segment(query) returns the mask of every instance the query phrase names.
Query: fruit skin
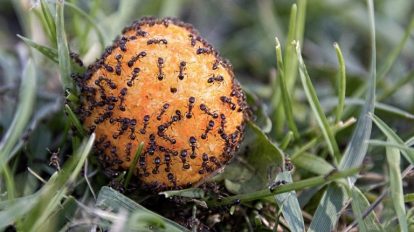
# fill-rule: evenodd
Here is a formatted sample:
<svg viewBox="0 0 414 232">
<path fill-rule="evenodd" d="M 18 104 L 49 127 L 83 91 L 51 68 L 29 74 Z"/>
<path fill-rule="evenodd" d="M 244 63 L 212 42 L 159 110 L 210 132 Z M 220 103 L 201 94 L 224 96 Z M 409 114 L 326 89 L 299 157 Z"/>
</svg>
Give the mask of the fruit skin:
<svg viewBox="0 0 414 232">
<path fill-rule="evenodd" d="M 174 189 L 192 186 L 226 165 L 233 156 L 243 138 L 244 127 L 248 116 L 245 95 L 234 76 L 230 63 L 220 57 L 213 47 L 204 40 L 192 26 L 176 19 L 166 18 L 162 19 L 144 18 L 123 29 L 122 33 L 95 63 L 89 66 L 85 74 L 77 80 L 81 93 L 81 105 L 77 112 L 85 127 L 90 133 L 95 132 L 97 137 L 95 148 L 97 154 L 107 173 L 113 175 L 123 170 L 128 170 L 141 140 L 145 145 L 139 159 L 135 173 L 143 187 L 152 190 Z"/>
</svg>

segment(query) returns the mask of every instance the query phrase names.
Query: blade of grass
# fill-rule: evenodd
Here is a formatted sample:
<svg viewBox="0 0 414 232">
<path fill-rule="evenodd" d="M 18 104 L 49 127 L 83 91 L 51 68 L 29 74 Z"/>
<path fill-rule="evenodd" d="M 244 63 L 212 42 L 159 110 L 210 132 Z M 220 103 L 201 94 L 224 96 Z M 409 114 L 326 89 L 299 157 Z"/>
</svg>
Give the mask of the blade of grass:
<svg viewBox="0 0 414 232">
<path fill-rule="evenodd" d="M 291 98 L 287 88 L 285 80 L 284 67 L 282 53 L 280 43 L 277 37 L 276 38 L 276 47 L 277 67 L 279 75 L 278 77 L 281 94 L 282 99 L 283 107 L 286 117 L 288 125 L 294 136 L 297 140 L 299 137 L 299 132 L 294 121 L 292 106 Z"/>
<path fill-rule="evenodd" d="M 336 165 L 340 159 L 340 152 L 337 143 L 335 139 L 334 134 L 331 129 L 328 121 L 325 115 L 318 99 L 317 95 L 310 78 L 308 74 L 301 54 L 299 42 L 296 42 L 294 45 L 296 49 L 299 66 L 300 80 L 301 78 L 302 85 L 305 91 L 306 96 L 309 103 L 313 112 L 324 137 L 327 143 L 331 155 Z"/>
<path fill-rule="evenodd" d="M 189 189 L 177 190 L 173 190 L 160 192 L 157 194 L 162 195 L 164 195 L 165 198 L 169 198 L 175 196 L 190 198 L 196 198 L 200 199 L 205 197 L 205 191 L 199 188 L 187 188 Z"/>
<path fill-rule="evenodd" d="M 342 210 L 342 208 L 346 201 L 349 197 L 346 191 L 343 186 L 340 186 L 334 183 L 335 184 L 330 184 L 322 198 L 315 213 L 308 231 L 323 232 L 327 232 L 334 231 L 334 227 L 336 223 L 338 217 L 338 213 Z"/>
<path fill-rule="evenodd" d="M 404 202 L 414 202 L 414 193 L 408 193 L 410 194 L 405 194 L 404 197 Z"/>
<path fill-rule="evenodd" d="M 104 34 L 102 28 L 101 28 L 99 23 L 95 22 L 95 20 L 88 15 L 90 14 L 88 14 L 80 8 L 72 3 L 65 1 L 64 4 L 69 8 L 70 8 L 76 13 L 83 17 L 95 30 L 98 37 L 99 42 L 101 46 L 101 48 L 105 48 L 106 43 L 103 34 Z"/>
<path fill-rule="evenodd" d="M 83 136 L 87 135 L 86 134 L 80 122 L 68 104 L 65 104 L 65 112 L 67 113 L 69 121 L 74 125 L 78 132 Z"/>
<path fill-rule="evenodd" d="M 406 29 L 403 36 L 399 42 L 389 54 L 385 60 L 384 64 L 382 65 L 377 78 L 376 83 L 384 79 L 397 59 L 401 52 L 404 47 L 409 40 L 411 34 L 414 29 L 414 17 L 412 17 L 409 25 Z M 357 98 L 361 96 L 365 90 L 369 89 L 369 83 L 368 85 L 364 83 L 360 88 L 356 90 L 354 95 L 352 96 Z M 352 110 L 348 108 L 346 115 L 350 111 Z"/>
<path fill-rule="evenodd" d="M 291 131 L 290 130 L 282 140 L 280 144 L 280 146 L 281 150 L 285 150 L 288 146 L 293 138 L 293 132 Z"/>
<path fill-rule="evenodd" d="M 407 147 L 407 146 L 401 138 L 388 126 L 380 118 L 373 114 L 372 113 L 371 117 L 374 122 L 377 126 L 383 133 L 383 134 L 387 136 L 388 140 L 397 144 L 402 147 Z M 414 164 L 414 152 L 410 149 L 401 149 L 401 151 L 406 159 L 412 164 Z"/>
<path fill-rule="evenodd" d="M 71 74 L 71 70 L 69 50 L 65 32 L 64 19 L 64 0 L 56 0 L 56 16 L 57 38 L 57 47 L 59 66 L 60 74 L 60 78 L 62 83 L 63 91 L 69 90 L 71 92 L 76 93 L 72 79 L 70 78 Z"/>
<path fill-rule="evenodd" d="M 375 102 L 375 110 L 379 110 L 393 114 L 397 116 L 403 117 L 409 119 L 414 119 L 414 114 L 411 113 L 391 105 L 379 102 Z M 352 105 L 364 105 L 365 101 L 362 99 L 349 98 L 345 98 L 345 105 L 349 106 Z M 325 108 L 330 108 L 336 105 L 337 105 L 337 99 L 335 98 L 329 98 L 331 99 L 327 99 L 322 102 L 321 101 L 322 106 L 325 106 Z"/>
<path fill-rule="evenodd" d="M 393 114 L 397 116 L 398 116 L 413 120 L 414 118 L 414 114 L 411 113 L 403 110 L 394 106 L 378 102 L 375 104 L 375 108 L 378 110 L 379 110 Z"/>
<path fill-rule="evenodd" d="M 299 0 L 297 4 L 292 4 L 292 10 L 289 27 L 289 31 L 288 38 L 286 42 L 286 56 L 284 60 L 286 61 L 285 71 L 287 87 L 290 93 L 293 91 L 297 76 L 297 72 L 298 61 L 295 55 L 295 47 L 292 47 L 291 44 L 293 41 L 297 41 L 302 42 L 304 34 L 306 17 L 306 12 L 307 0 Z"/>
<path fill-rule="evenodd" d="M 298 201 L 297 196 L 295 191 L 292 191 L 284 193 L 275 195 L 275 199 L 279 207 L 282 211 L 283 216 L 288 224 L 291 231 L 304 231 L 305 228 L 301 209 Z M 293 182 L 291 174 L 288 170 L 280 173 L 276 176 L 275 183 L 278 181 L 286 181 L 288 184 Z"/>
<path fill-rule="evenodd" d="M 111 39 L 118 35 L 120 31 L 119 30 L 129 23 L 129 19 L 130 20 L 136 16 L 136 9 L 139 9 L 142 2 L 143 1 L 129 0 L 123 0 L 119 1 L 118 7 L 115 13 L 106 18 L 106 22 L 105 23 L 107 26 L 105 30 L 105 39 L 108 39 L 107 43 L 109 43 Z"/>
<path fill-rule="evenodd" d="M 296 24 L 297 16 L 297 4 L 292 4 L 289 21 L 289 29 L 285 48 L 286 46 L 284 61 L 285 59 L 284 67 L 283 69 L 289 92 L 293 92 L 293 86 L 294 84 L 292 80 L 296 78 L 296 60 L 294 56 L 293 49 L 291 46 L 287 46 L 295 39 Z M 281 93 L 278 91 L 274 91 L 272 98 L 272 106 L 276 109 L 273 113 L 273 123 L 274 121 L 276 135 L 282 134 L 285 120 L 285 116 L 283 113 L 283 106 L 284 105 L 280 104 L 281 98 Z"/>
<path fill-rule="evenodd" d="M 182 6 L 184 2 L 183 0 L 179 0 L 177 1 L 165 1 L 162 3 L 159 15 L 161 17 L 179 17 L 180 15 L 180 13 L 183 8 L 183 6 Z"/>
<path fill-rule="evenodd" d="M 414 136 L 410 138 L 404 143 L 408 146 L 413 146 L 414 144 Z"/>
<path fill-rule="evenodd" d="M 269 189 L 265 189 L 250 193 L 236 195 L 224 198 L 219 200 L 215 199 L 208 201 L 207 204 L 210 207 L 216 207 L 216 206 L 232 204 L 237 200 L 243 203 L 260 199 L 274 195 L 288 192 L 292 191 L 296 191 L 317 186 L 321 186 L 329 183 L 333 181 L 353 175 L 359 171 L 359 168 L 352 168 L 342 171 L 329 173 L 329 175 L 323 175 L 306 179 L 299 181 L 278 186 L 272 191 Z"/>
<path fill-rule="evenodd" d="M 50 43 L 53 44 L 53 48 L 57 46 L 56 26 L 55 20 L 53 16 L 49 7 L 45 1 L 46 0 L 40 0 L 41 11 L 42 11 L 41 17 L 44 22 L 44 27 L 46 30 L 48 34 Z"/>
<path fill-rule="evenodd" d="M 293 91 L 295 82 L 296 81 L 297 71 L 297 59 L 295 56 L 295 50 L 291 45 L 292 42 L 299 39 L 296 34 L 297 29 L 296 28 L 298 25 L 297 18 L 298 8 L 296 4 L 292 4 L 289 22 L 289 29 L 287 39 L 285 43 L 285 48 L 286 48 L 284 60 L 285 62 L 285 78 L 287 83 L 287 87 L 289 91 L 289 92 Z"/>
<path fill-rule="evenodd" d="M 17 38 L 18 37 L 24 41 L 27 45 L 35 49 L 42 54 L 52 61 L 57 64 L 59 64 L 59 57 L 58 52 L 55 48 L 51 48 L 43 45 L 41 45 L 23 36 L 17 34 Z M 71 66 L 76 68 L 73 70 L 77 72 L 80 73 L 85 71 L 85 69 L 84 68 L 79 66 L 75 61 L 71 59 L 70 62 Z M 70 93 L 70 91 L 65 91 L 69 93 Z M 73 97 L 74 96 L 76 95 L 74 95 L 71 93 Z"/>
<path fill-rule="evenodd" d="M 347 148 L 344 156 L 341 162 L 340 167 L 341 169 L 359 166 L 362 162 L 366 154 L 368 146 L 367 140 L 368 140 L 371 134 L 372 125 L 372 121 L 369 114 L 374 112 L 375 106 L 376 78 L 376 49 L 375 26 L 374 8 L 372 0 L 367 0 L 369 16 L 369 18 L 371 25 L 370 29 L 371 39 L 371 65 L 369 83 L 369 88 L 367 94 L 366 101 L 364 105 L 355 129 L 350 142 Z M 350 182 L 352 186 L 356 179 L 352 178 Z"/>
<path fill-rule="evenodd" d="M 366 209 L 370 207 L 369 203 L 367 199 L 361 191 L 360 189 L 354 186 L 351 190 L 352 202 L 352 208 L 355 215 L 357 219 L 359 230 L 359 231 L 364 232 L 368 231 L 371 232 L 378 231 L 382 231 L 382 229 L 378 220 L 374 212 L 375 211 L 370 211 L 370 212 L 366 217 L 364 214 Z"/>
<path fill-rule="evenodd" d="M 302 155 L 308 150 L 312 148 L 317 144 L 318 140 L 317 138 L 314 138 L 308 142 L 300 147 L 299 148 L 299 149 L 292 154 L 290 158 L 291 158 L 291 160 L 297 159 Z"/>
<path fill-rule="evenodd" d="M 323 175 L 328 173 L 335 169 L 334 168 L 334 167 L 324 159 L 320 157 L 306 153 L 301 154 L 298 158 L 291 159 L 292 163 L 297 167 L 301 169 L 309 171 L 316 174 Z"/>
<path fill-rule="evenodd" d="M 344 59 L 340 48 L 338 44 L 334 43 L 333 47 L 334 46 L 336 53 L 339 65 L 339 70 L 337 86 L 338 90 L 337 89 L 338 95 L 338 105 L 335 112 L 336 117 L 336 121 L 334 122 L 338 123 L 341 119 L 344 106 L 345 97 L 346 91 L 346 67 Z"/>
<path fill-rule="evenodd" d="M 293 160 L 295 159 L 299 160 L 302 155 L 305 154 L 306 151 L 311 149 L 317 145 L 320 141 L 324 139 L 323 136 L 324 135 L 319 135 L 315 137 L 314 138 L 298 148 L 291 156 L 292 161 Z M 336 133 L 349 127 L 355 123 L 356 119 L 354 118 L 350 118 L 344 122 L 341 122 L 335 125 L 332 129 L 334 133 Z"/>
<path fill-rule="evenodd" d="M 374 140 L 369 140 L 369 144 L 371 145 L 378 146 L 387 147 L 391 147 L 399 149 L 400 151 L 404 151 L 410 153 L 414 152 L 414 148 L 410 148 L 410 147 L 406 145 L 402 145 L 398 143 L 390 141 L 386 142 L 387 141 L 378 140 L 372 139 Z"/>
<path fill-rule="evenodd" d="M 134 158 L 131 164 L 126 177 L 124 185 L 125 189 L 127 187 L 129 183 L 133 173 L 136 168 L 138 160 L 142 152 L 143 146 L 144 146 L 144 142 L 141 142 L 139 145 L 134 157 Z"/>
<path fill-rule="evenodd" d="M 298 0 L 298 11 L 296 23 L 295 38 L 296 41 L 303 41 L 304 33 L 305 30 L 306 14 L 307 0 Z"/>
<path fill-rule="evenodd" d="M 380 69 L 378 73 L 378 80 L 376 81 L 380 81 L 384 79 L 396 61 L 402 50 L 410 39 L 412 31 L 414 30 L 414 16 L 412 16 L 409 25 L 406 29 L 403 36 L 399 42 L 389 54 L 386 59 L 384 63 L 382 64 Z"/>
<path fill-rule="evenodd" d="M 10 155 L 15 145 L 18 141 L 22 134 L 31 116 L 35 102 L 36 96 L 36 70 L 30 58 L 24 69 L 22 74 L 21 85 L 19 93 L 19 103 L 12 122 L 9 128 L 3 137 L 0 143 L 0 164 L 5 164 L 12 158 Z M 3 165 L 0 165 L 0 173 L 2 170 Z"/>
<path fill-rule="evenodd" d="M 97 198 L 96 206 L 101 209 L 114 211 L 125 210 L 129 213 L 133 214 L 136 213 L 143 213 L 156 219 L 164 226 L 164 231 L 188 231 L 186 228 L 180 225 L 169 219 L 163 217 L 153 212 L 138 204 L 134 201 L 120 193 L 116 191 L 111 188 L 105 186 L 101 188 Z M 133 227 L 142 220 L 134 220 L 130 226 Z M 155 230 L 163 227 L 156 227 Z"/>
<path fill-rule="evenodd" d="M 373 212 L 375 208 L 381 203 L 388 193 L 387 189 L 386 191 L 385 189 L 375 200 L 368 208 L 366 208 L 362 215 L 362 218 L 364 218 L 369 215 L 372 210 Z M 356 220 L 355 219 L 352 223 L 347 226 L 344 230 L 344 232 L 349 232 L 353 230 L 358 224 L 358 221 Z M 379 225 L 382 230 L 384 230 L 384 226 L 383 225 Z"/>
<path fill-rule="evenodd" d="M 406 213 L 405 209 L 404 200 L 403 188 L 401 172 L 400 167 L 400 151 L 396 148 L 390 147 L 386 147 L 386 153 L 387 161 L 389 169 L 389 176 L 390 188 L 391 198 L 393 202 L 394 208 L 396 212 L 399 223 L 399 231 L 404 232 L 408 232 L 408 225 L 406 217 Z"/>
<path fill-rule="evenodd" d="M 361 112 L 355 129 L 352 135 L 351 140 L 340 163 L 339 170 L 360 166 L 366 154 L 368 147 L 367 140 L 370 138 L 372 126 L 372 121 L 368 114 L 374 112 L 375 104 L 376 80 L 376 50 L 375 27 L 374 6 L 372 0 L 367 0 L 369 20 L 370 22 L 371 48 L 371 64 L 370 77 L 368 81 L 368 91 L 365 104 Z M 332 231 L 338 220 L 339 215 L 339 211 L 344 205 L 349 198 L 344 191 L 335 191 L 336 186 L 330 185 L 321 200 L 319 204 L 308 231 L 328 232 Z M 354 176 L 347 179 L 352 188 L 357 178 Z"/>
<path fill-rule="evenodd" d="M 13 200 L 16 196 L 16 190 L 15 186 L 14 177 L 8 165 L 9 164 L 4 163 L 0 166 L 2 166 L 2 170 L 0 173 L 0 177 L 4 180 L 6 188 L 8 199 L 9 200 Z"/>
<path fill-rule="evenodd" d="M 57 64 L 59 63 L 58 58 L 57 50 L 56 49 L 41 45 L 23 36 L 19 35 L 16 36 L 18 37 L 24 41 L 27 45 L 35 49 L 51 60 Z"/>
</svg>

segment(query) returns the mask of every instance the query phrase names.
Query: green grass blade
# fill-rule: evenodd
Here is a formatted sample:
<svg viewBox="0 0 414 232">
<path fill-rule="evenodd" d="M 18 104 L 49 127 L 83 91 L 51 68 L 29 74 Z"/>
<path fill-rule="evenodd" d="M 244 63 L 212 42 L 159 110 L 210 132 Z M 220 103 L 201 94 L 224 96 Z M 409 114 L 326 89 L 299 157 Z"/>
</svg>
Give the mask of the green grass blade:
<svg viewBox="0 0 414 232">
<path fill-rule="evenodd" d="M 9 200 L 13 200 L 16 196 L 16 191 L 14 177 L 9 167 L 6 163 L 2 163 L 2 172 L 0 172 L 1 175 L 0 176 L 4 180 L 6 188 L 8 199 Z"/>
<path fill-rule="evenodd" d="M 303 41 L 304 34 L 305 28 L 306 16 L 307 0 L 298 0 L 297 2 L 298 6 L 296 23 L 295 32 L 295 39 L 293 40 L 299 41 Z"/>
<path fill-rule="evenodd" d="M 295 44 L 299 66 L 300 78 L 308 101 L 314 114 L 319 126 L 326 141 L 330 152 L 336 164 L 340 159 L 340 152 L 333 133 L 331 129 L 328 121 L 321 106 L 319 101 L 315 90 L 306 69 L 300 50 L 300 46 L 298 42 Z"/>
<path fill-rule="evenodd" d="M 387 143 L 386 141 L 371 139 L 373 140 L 369 140 L 369 144 L 375 146 L 388 147 L 398 148 L 400 151 L 404 151 L 410 153 L 410 152 L 414 152 L 414 148 L 411 148 L 407 145 L 402 145 L 395 142 L 388 141 Z"/>
<path fill-rule="evenodd" d="M 375 29 L 374 8 L 372 0 L 367 0 L 368 4 L 369 19 L 371 24 L 370 31 L 371 29 L 371 65 L 369 83 L 369 88 L 367 94 L 366 101 L 360 114 L 356 127 L 346 151 L 340 165 L 341 169 L 359 166 L 362 162 L 366 154 L 368 147 L 367 141 L 371 134 L 372 125 L 372 121 L 369 114 L 374 112 L 375 106 L 376 77 L 376 48 Z M 352 185 L 355 181 L 355 179 L 351 180 Z"/>
<path fill-rule="evenodd" d="M 183 2 L 184 4 L 185 0 L 179 0 L 177 1 L 163 1 L 163 3 L 162 3 L 159 15 L 161 17 L 179 17 L 180 15 L 180 13 L 183 8 Z"/>
<path fill-rule="evenodd" d="M 137 163 L 141 154 L 142 150 L 144 146 L 144 142 L 141 142 L 138 147 L 137 151 L 135 153 L 134 158 L 131 164 L 126 177 L 124 185 L 125 189 L 127 187 L 134 172 L 137 166 Z"/>
<path fill-rule="evenodd" d="M 147 215 L 154 219 L 158 219 L 160 223 L 158 228 L 154 228 L 155 230 L 163 228 L 167 231 L 188 231 L 186 228 L 178 224 L 173 221 L 163 217 L 153 212 L 138 204 L 134 201 L 122 194 L 116 191 L 111 188 L 105 186 L 101 188 L 97 198 L 96 206 L 104 210 L 109 210 L 117 212 L 121 210 L 124 210 L 131 214 L 135 214 L 140 213 Z M 144 221 L 140 220 L 134 220 L 129 226 L 133 228 Z"/>
<path fill-rule="evenodd" d="M 306 153 L 304 153 L 298 157 L 294 159 L 292 158 L 291 160 L 294 165 L 301 169 L 309 171 L 316 174 L 323 175 L 328 173 L 335 169 L 334 168 L 334 167 L 324 159 L 315 155 L 313 155 Z"/>
<path fill-rule="evenodd" d="M 371 66 L 367 97 L 355 129 L 339 166 L 340 170 L 360 166 L 366 154 L 368 147 L 367 140 L 370 138 L 372 126 L 372 121 L 368 115 L 374 111 L 375 105 L 376 79 L 376 50 L 375 27 L 375 22 L 373 0 L 367 0 L 370 25 L 371 43 Z M 339 211 L 344 205 L 348 198 L 347 194 L 343 191 L 338 191 L 337 187 L 333 186 L 329 186 L 319 204 L 308 231 L 328 232 L 332 230 L 338 221 Z M 357 177 L 352 177 L 347 179 L 352 186 L 355 182 Z"/>
<path fill-rule="evenodd" d="M 233 204 L 236 200 L 240 200 L 240 202 L 248 202 L 260 199 L 274 195 L 288 192 L 292 191 L 296 191 L 317 186 L 322 186 L 336 180 L 354 175 L 361 169 L 358 168 L 354 168 L 336 172 L 332 172 L 327 175 L 323 175 L 306 179 L 299 181 L 278 186 L 272 191 L 269 189 L 264 189 L 250 193 L 242 194 L 226 197 L 220 200 L 215 199 L 207 202 L 209 207 L 213 207 L 223 205 Z"/>
<path fill-rule="evenodd" d="M 398 116 L 413 120 L 414 118 L 414 114 L 411 113 L 403 110 L 399 108 L 386 104 L 381 103 L 377 103 L 376 105 L 376 109 L 381 110 L 385 112 L 387 112 L 395 115 Z"/>
<path fill-rule="evenodd" d="M 68 88 L 70 92 L 76 93 L 73 82 L 71 78 L 71 68 L 69 50 L 65 32 L 64 19 L 64 4 L 62 0 L 58 0 L 56 3 L 56 15 L 57 37 L 58 58 L 59 64 L 60 76 L 62 84 L 63 89 L 65 92 Z"/>
<path fill-rule="evenodd" d="M 293 138 L 293 133 L 292 131 L 288 131 L 288 132 L 285 136 L 280 143 L 280 148 L 283 150 L 285 150 L 288 146 L 292 140 Z"/>
<path fill-rule="evenodd" d="M 411 113 L 391 105 L 379 102 L 375 102 L 375 108 L 376 112 L 378 110 L 382 111 L 402 117 L 409 119 L 414 119 L 414 114 Z M 362 107 L 365 103 L 366 102 L 362 99 L 352 98 L 345 98 L 345 105 L 349 106 L 354 105 L 362 105 Z M 325 108 L 330 108 L 336 105 L 337 105 L 337 99 L 335 98 L 331 98 L 321 102 L 322 106 L 325 106 Z"/>
<path fill-rule="evenodd" d="M 410 21 L 409 25 L 406 29 L 403 36 L 399 42 L 389 54 L 384 64 L 381 65 L 381 68 L 378 73 L 378 81 L 380 81 L 385 78 L 389 71 L 396 61 L 402 50 L 405 46 L 409 40 L 414 29 L 414 16 L 413 16 Z"/>
<path fill-rule="evenodd" d="M 395 63 L 402 50 L 405 46 L 409 40 L 411 34 L 414 29 L 414 17 L 412 17 L 409 25 L 406 29 L 403 36 L 399 42 L 389 54 L 386 59 L 385 63 L 380 67 L 382 67 L 379 71 L 378 78 L 375 82 L 380 81 L 384 79 L 388 73 L 391 68 Z M 364 91 L 370 86 L 364 83 L 360 88 L 356 90 L 354 95 L 353 96 L 353 97 L 357 97 L 361 96 Z"/>
<path fill-rule="evenodd" d="M 312 148 L 317 144 L 318 140 L 318 138 L 314 138 L 308 142 L 300 147 L 291 155 L 291 159 L 293 160 L 298 159 L 308 150 Z"/>
<path fill-rule="evenodd" d="M 340 212 L 348 197 L 347 191 L 343 187 L 336 184 L 331 184 L 326 191 L 322 198 L 314 215 L 313 219 L 309 228 L 307 232 L 328 232 L 333 231 L 335 226 L 338 219 L 338 212 Z"/>
<path fill-rule="evenodd" d="M 99 23 L 95 22 L 96 21 L 92 18 L 84 11 L 80 8 L 73 4 L 69 2 L 65 1 L 65 3 L 64 3 L 67 7 L 71 9 L 76 13 L 83 17 L 95 30 L 98 37 L 99 42 L 102 48 L 105 48 L 106 45 L 103 31 Z"/>
<path fill-rule="evenodd" d="M 409 146 L 413 146 L 414 144 L 414 136 L 410 138 L 404 143 Z"/>
<path fill-rule="evenodd" d="M 74 125 L 77 131 L 83 136 L 87 135 L 86 134 L 79 120 L 68 104 L 66 104 L 65 107 L 65 112 L 67 113 L 69 121 L 71 121 L 72 125 Z"/>
<path fill-rule="evenodd" d="M 359 231 L 363 232 L 367 231 L 369 232 L 382 231 L 382 228 L 381 228 L 378 220 L 373 210 L 365 217 L 364 216 L 365 210 L 369 208 L 370 206 L 368 201 L 360 189 L 354 186 L 351 190 L 352 202 L 352 208 L 356 218 L 357 218 L 358 226 Z"/>
<path fill-rule="evenodd" d="M 404 197 L 404 202 L 414 202 L 414 193 L 408 193 L 410 194 L 405 194 Z"/>
<path fill-rule="evenodd" d="M 16 36 L 18 37 L 24 41 L 27 45 L 35 49 L 51 60 L 57 64 L 59 63 L 58 58 L 57 50 L 56 49 L 41 45 L 23 36 L 19 35 Z"/>
<path fill-rule="evenodd" d="M 200 199 L 205 197 L 205 193 L 203 189 L 199 188 L 186 188 L 188 189 L 178 190 L 172 190 L 160 192 L 157 194 L 162 195 L 164 195 L 165 198 L 169 198 L 175 196 L 183 197 L 188 198 L 193 198 Z"/>
<path fill-rule="evenodd" d="M 12 158 L 10 155 L 15 145 L 18 141 L 22 134 L 32 114 L 35 102 L 36 96 L 36 70 L 31 60 L 29 60 L 26 65 L 23 71 L 22 76 L 21 85 L 19 93 L 19 103 L 12 122 L 9 128 L 0 143 L 0 163 L 5 164 Z M 0 172 L 1 172 L 3 165 L 0 165 Z"/>
<path fill-rule="evenodd" d="M 279 207 L 282 211 L 283 216 L 288 224 L 291 231 L 304 231 L 305 227 L 301 210 L 297 197 L 296 192 L 294 191 L 284 193 L 275 195 L 275 199 Z M 275 180 L 275 182 L 285 180 L 288 184 L 293 182 L 291 174 L 289 171 L 285 171 L 278 174 Z"/>
<path fill-rule="evenodd" d="M 284 60 L 284 66 L 283 70 L 284 74 L 284 78 L 287 83 L 288 92 L 292 92 L 293 90 L 297 72 L 297 61 L 294 55 L 294 50 L 292 46 L 289 46 L 290 43 L 295 40 L 296 36 L 295 36 L 297 20 L 297 5 L 293 4 L 290 11 L 289 25 L 288 29 L 287 37 L 285 42 L 286 48 L 284 55 L 285 55 Z M 285 116 L 283 113 L 283 109 L 284 105 L 280 104 L 281 98 L 281 93 L 278 91 L 274 91 L 274 95 L 272 99 L 272 104 L 275 108 L 275 112 L 273 114 L 273 119 L 275 126 L 275 130 L 277 135 L 283 133 L 283 129 L 285 121 Z"/>
<path fill-rule="evenodd" d="M 297 73 L 297 59 L 294 54 L 295 54 L 295 50 L 294 49 L 291 45 L 292 42 L 298 39 L 296 35 L 297 19 L 297 15 L 298 11 L 297 6 L 296 4 L 292 4 L 289 22 L 289 29 L 287 39 L 285 45 L 286 48 L 284 60 L 285 62 L 285 70 L 284 68 L 286 83 L 287 81 L 287 87 L 289 91 L 293 90 L 296 79 Z"/>
<path fill-rule="evenodd" d="M 375 105 L 375 107 L 378 111 L 379 110 L 393 114 L 397 116 L 403 117 L 409 119 L 414 119 L 414 114 L 411 113 L 406 111 L 402 110 L 399 108 L 386 104 L 377 102 Z"/>
<path fill-rule="evenodd" d="M 50 10 L 50 9 L 45 1 L 46 0 L 40 0 L 40 4 L 42 13 L 42 18 L 45 23 L 44 27 L 46 28 L 47 34 L 48 32 L 50 42 L 52 43 L 55 48 L 57 44 L 56 27 L 56 25 L 55 20 Z"/>
<path fill-rule="evenodd" d="M 393 142 L 402 147 L 407 147 L 407 146 L 401 138 L 388 126 L 380 118 L 375 115 L 371 115 L 372 119 L 377 126 L 390 141 Z M 406 159 L 412 164 L 414 164 L 414 152 L 410 149 L 401 149 L 401 151 Z"/>
<path fill-rule="evenodd" d="M 278 77 L 282 100 L 284 110 L 289 128 L 291 129 L 295 138 L 299 138 L 299 132 L 295 123 L 293 115 L 292 104 L 291 98 L 287 88 L 286 83 L 284 71 L 284 67 L 282 53 L 280 43 L 277 37 L 276 38 L 276 47 L 277 67 L 279 75 Z"/>
<path fill-rule="evenodd" d="M 338 91 L 338 105 L 335 112 L 336 117 L 336 123 L 338 123 L 341 119 L 342 114 L 345 102 L 346 86 L 346 67 L 342 52 L 338 44 L 334 42 L 334 46 L 336 53 L 339 65 L 339 70 L 337 88 L 338 88 L 337 93 Z"/>
<path fill-rule="evenodd" d="M 292 92 L 296 81 L 297 75 L 297 71 L 298 61 L 295 55 L 295 47 L 290 46 L 293 41 L 297 41 L 302 42 L 303 40 L 305 24 L 306 16 L 306 12 L 307 0 L 299 0 L 297 4 L 292 4 L 290 19 L 289 24 L 289 28 L 288 37 L 286 43 L 286 51 L 284 60 L 286 61 L 285 71 L 287 87 L 290 92 Z"/>
<path fill-rule="evenodd" d="M 387 161 L 389 169 L 389 175 L 390 189 L 391 197 L 393 202 L 394 208 L 396 212 L 399 223 L 399 228 L 401 232 L 408 232 L 408 225 L 406 217 L 406 213 L 405 209 L 404 200 L 403 188 L 401 172 L 400 167 L 400 151 L 396 148 L 390 147 L 386 147 L 386 153 Z"/>
</svg>

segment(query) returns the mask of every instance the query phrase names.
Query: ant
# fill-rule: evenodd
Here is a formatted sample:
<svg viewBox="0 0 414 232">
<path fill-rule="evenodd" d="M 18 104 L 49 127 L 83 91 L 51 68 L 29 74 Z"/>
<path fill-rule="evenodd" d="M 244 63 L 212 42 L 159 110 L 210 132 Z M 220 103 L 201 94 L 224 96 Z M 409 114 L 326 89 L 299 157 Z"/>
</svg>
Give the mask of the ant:
<svg viewBox="0 0 414 232">
<path fill-rule="evenodd" d="M 47 151 L 51 154 L 49 165 L 49 166 L 53 166 L 58 170 L 56 171 L 60 171 L 60 160 L 59 156 L 60 148 L 58 148 L 57 152 L 51 152 L 47 147 Z"/>
</svg>

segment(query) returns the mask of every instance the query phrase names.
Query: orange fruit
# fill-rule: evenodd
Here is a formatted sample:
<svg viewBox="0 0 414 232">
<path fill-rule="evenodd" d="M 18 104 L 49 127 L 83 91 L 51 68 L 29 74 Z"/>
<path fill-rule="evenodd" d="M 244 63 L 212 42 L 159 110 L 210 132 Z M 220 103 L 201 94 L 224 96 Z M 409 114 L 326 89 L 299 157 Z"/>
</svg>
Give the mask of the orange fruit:
<svg viewBox="0 0 414 232">
<path fill-rule="evenodd" d="M 97 137 L 95 147 L 99 158 L 108 172 L 116 172 L 129 169 L 140 141 L 144 142 L 144 148 L 136 166 L 136 181 L 153 190 L 173 189 L 192 186 L 229 162 L 238 148 L 243 136 L 247 105 L 245 96 L 234 76 L 231 65 L 225 60 L 221 58 L 211 45 L 201 38 L 191 25 L 169 18 L 162 19 L 144 18 L 123 29 L 122 33 L 111 46 L 107 48 L 102 57 L 89 67 L 79 83 L 81 94 L 81 106 L 78 112 L 85 128 L 90 132 L 95 132 Z"/>
</svg>

